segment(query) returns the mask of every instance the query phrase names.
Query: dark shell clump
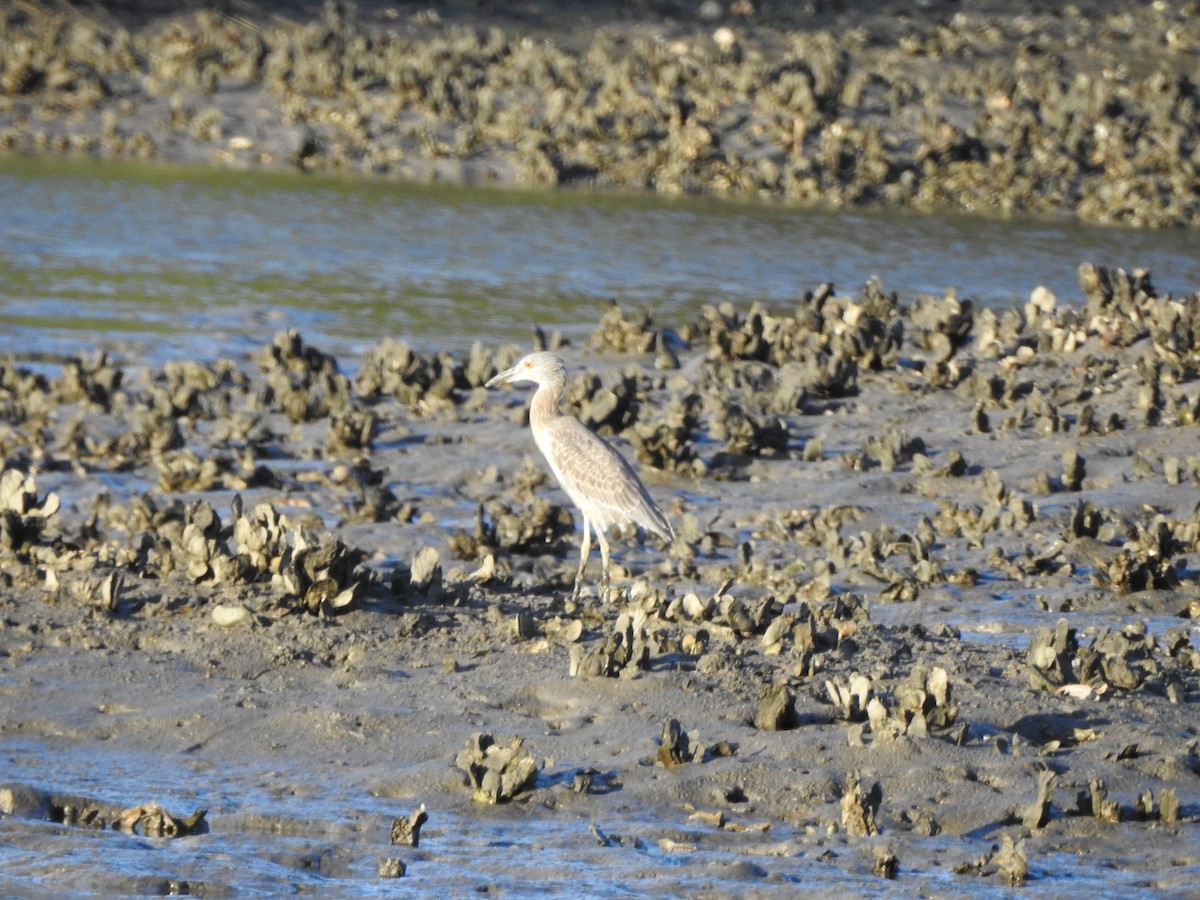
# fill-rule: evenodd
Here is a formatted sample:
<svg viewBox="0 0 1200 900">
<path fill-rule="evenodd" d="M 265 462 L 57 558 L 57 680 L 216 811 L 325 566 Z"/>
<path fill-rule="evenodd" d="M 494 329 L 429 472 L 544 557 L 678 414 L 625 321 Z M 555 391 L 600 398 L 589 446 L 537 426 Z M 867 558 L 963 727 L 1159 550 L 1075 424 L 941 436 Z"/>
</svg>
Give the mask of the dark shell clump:
<svg viewBox="0 0 1200 900">
<path fill-rule="evenodd" d="M 1095 16 L 1075 7 L 892 14 L 889 8 L 814 4 L 748 4 L 719 27 L 676 4 L 622 6 L 618 16 L 580 19 L 549 4 L 533 4 L 561 28 L 555 39 L 532 35 L 525 15 L 487 6 L 468 25 L 430 9 L 400 11 L 331 2 L 301 19 L 200 9 L 147 21 L 114 6 L 105 17 L 11 4 L 0 16 L 0 146 L 21 150 L 352 172 L 402 179 L 548 185 L 582 184 L 660 192 L 774 197 L 833 205 L 1073 214 L 1085 220 L 1145 226 L 1195 225 L 1200 217 L 1197 158 L 1200 99 L 1193 62 L 1200 27 L 1188 4 L 1136 4 Z"/>
</svg>

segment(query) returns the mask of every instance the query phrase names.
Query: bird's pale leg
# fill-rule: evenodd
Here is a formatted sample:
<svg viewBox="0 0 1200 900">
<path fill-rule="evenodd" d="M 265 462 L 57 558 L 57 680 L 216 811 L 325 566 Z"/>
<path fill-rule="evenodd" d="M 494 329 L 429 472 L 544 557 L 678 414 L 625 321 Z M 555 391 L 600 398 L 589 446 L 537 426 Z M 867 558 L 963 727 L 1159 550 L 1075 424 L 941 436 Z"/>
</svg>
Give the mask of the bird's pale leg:
<svg viewBox="0 0 1200 900">
<path fill-rule="evenodd" d="M 572 601 L 577 601 L 579 598 L 588 557 L 590 552 L 590 524 L 587 518 L 584 516 L 583 533 L 581 544 L 580 562 L 575 580 L 572 596 Z"/>
<path fill-rule="evenodd" d="M 610 546 L 603 529 L 597 528 L 596 535 L 600 546 L 602 561 L 602 567 L 599 591 L 602 603 L 607 603 L 609 598 L 610 584 L 610 563 L 611 557 Z"/>
</svg>

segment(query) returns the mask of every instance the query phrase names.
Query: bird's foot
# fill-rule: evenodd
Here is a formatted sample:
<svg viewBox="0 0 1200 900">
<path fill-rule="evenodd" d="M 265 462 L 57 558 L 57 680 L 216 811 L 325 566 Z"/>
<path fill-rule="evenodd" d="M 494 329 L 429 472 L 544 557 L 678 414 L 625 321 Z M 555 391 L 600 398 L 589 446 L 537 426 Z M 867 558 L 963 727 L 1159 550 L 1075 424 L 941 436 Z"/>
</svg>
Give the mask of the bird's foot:
<svg viewBox="0 0 1200 900">
<path fill-rule="evenodd" d="M 601 603 L 607 605 L 611 599 L 611 586 L 610 579 L 606 577 L 602 577 L 598 584 L 598 590 Z"/>
</svg>

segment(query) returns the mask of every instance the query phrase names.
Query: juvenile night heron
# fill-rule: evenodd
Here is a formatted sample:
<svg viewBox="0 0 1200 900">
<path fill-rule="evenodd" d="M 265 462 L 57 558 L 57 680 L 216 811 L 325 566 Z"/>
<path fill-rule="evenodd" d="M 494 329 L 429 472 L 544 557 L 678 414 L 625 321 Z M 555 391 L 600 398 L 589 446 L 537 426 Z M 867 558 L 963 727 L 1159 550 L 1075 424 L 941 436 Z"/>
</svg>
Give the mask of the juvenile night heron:
<svg viewBox="0 0 1200 900">
<path fill-rule="evenodd" d="M 578 599 L 591 545 L 591 530 L 595 530 L 602 556 L 600 591 L 602 601 L 607 599 L 610 581 L 610 548 L 605 531 L 613 526 L 630 520 L 667 541 L 673 538 L 673 529 L 628 462 L 604 440 L 589 430 L 578 419 L 560 414 L 559 406 L 566 384 L 566 370 L 562 359 L 550 352 L 535 352 L 524 357 L 513 367 L 498 374 L 486 384 L 489 388 L 499 384 L 530 382 L 538 385 L 530 406 L 530 423 L 535 441 L 562 488 L 582 514 L 584 522 L 580 558 L 572 598 Z"/>
</svg>

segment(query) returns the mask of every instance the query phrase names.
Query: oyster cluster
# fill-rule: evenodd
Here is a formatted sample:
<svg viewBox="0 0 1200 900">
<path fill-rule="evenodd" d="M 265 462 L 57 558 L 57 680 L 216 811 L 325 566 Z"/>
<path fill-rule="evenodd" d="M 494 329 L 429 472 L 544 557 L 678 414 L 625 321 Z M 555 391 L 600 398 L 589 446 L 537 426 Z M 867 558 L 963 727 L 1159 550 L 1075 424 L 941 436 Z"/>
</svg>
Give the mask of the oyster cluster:
<svg viewBox="0 0 1200 900">
<path fill-rule="evenodd" d="M 491 734 L 480 733 L 468 740 L 466 748 L 457 755 L 455 765 L 466 773 L 474 801 L 491 805 L 509 802 L 533 786 L 537 778 L 538 766 L 520 738 L 514 738 L 506 745 L 498 744 Z"/>
<path fill-rule="evenodd" d="M 1166 696 L 1173 704 L 1186 701 L 1186 682 L 1189 675 L 1200 669 L 1200 656 L 1182 627 L 1170 629 L 1162 637 L 1149 634 L 1143 622 L 1134 622 L 1118 630 L 1103 628 L 1094 635 L 1087 646 L 1082 645 L 1076 629 L 1071 627 L 1067 619 L 1060 619 L 1055 629 L 1041 629 L 1031 639 L 1027 653 L 1030 681 L 1033 686 L 1084 699 L 1099 697 L 1111 688 L 1123 691 L 1131 691 L 1146 687 Z"/>
<path fill-rule="evenodd" d="M 173 362 L 133 377 L 103 352 L 66 360 L 60 378 L 47 378 L 10 363 L 4 366 L 1 396 L 9 411 L 2 436 L 11 461 L 0 480 L 0 543 L 27 568 L 13 570 L 19 579 L 39 567 L 48 590 L 93 597 L 99 606 L 115 613 L 123 595 L 135 606 L 148 601 L 123 588 L 152 578 L 165 586 L 176 577 L 204 586 L 264 585 L 284 608 L 327 614 L 344 611 L 383 580 L 361 566 L 366 556 L 326 529 L 322 515 L 310 511 L 282 512 L 278 500 L 299 481 L 274 469 L 267 460 L 333 460 L 352 454 L 353 465 L 334 463 L 319 477 L 337 493 L 349 520 L 409 520 L 416 516 L 414 504 L 400 501 L 364 459 L 378 425 L 369 396 L 358 393 L 332 357 L 309 345 L 295 332 L 282 332 L 257 355 L 253 372 L 229 362 Z M 125 473 L 148 480 L 157 488 L 117 502 L 101 491 L 85 521 L 62 525 L 57 493 L 39 497 L 34 470 L 64 468 L 85 472 Z M 223 513 L 203 494 L 215 491 L 264 492 L 275 499 L 248 503 L 237 493 Z M 328 422 L 327 439 L 291 431 Z"/>
<path fill-rule="evenodd" d="M 882 744 L 900 737 L 928 738 L 932 728 L 943 733 L 955 722 L 959 708 L 953 703 L 951 687 L 947 671 L 939 666 L 927 671 L 921 665 L 913 668 L 908 677 L 890 690 L 876 689 L 869 678 L 856 673 L 846 683 L 838 679 L 827 680 L 825 687 L 838 717 L 851 722 L 849 739 L 852 744 L 862 745 L 864 732 L 869 728 L 873 744 Z M 965 731 L 958 738 L 965 737 Z"/>
<path fill-rule="evenodd" d="M 10 3 L 0 15 L 0 42 L 12 49 L 0 61 L 0 146 L 27 151 L 213 160 L 227 165 L 293 167 L 425 180 L 487 180 L 544 185 L 587 183 L 613 187 L 787 198 L 843 205 L 1068 212 L 1089 220 L 1158 226 L 1196 223 L 1197 90 L 1188 63 L 1200 36 L 1187 4 L 1138 5 L 1095 17 L 1081 9 L 1024 13 L 969 11 L 924 15 L 776 4 L 731 4 L 720 26 L 684 7 L 626 9 L 602 27 L 568 20 L 560 37 L 533 36 L 523 18 L 488 9 L 469 27 L 428 8 L 387 16 L 333 0 L 299 21 L 202 9 L 142 22 Z M 262 110 L 251 129 L 231 96 L 247 91 Z"/>
<path fill-rule="evenodd" d="M 0 544 L 8 553 L 20 553 L 39 546 L 52 532 L 52 522 L 62 503 L 54 492 L 39 498 L 34 478 L 14 469 L 5 468 L 0 474 Z"/>
<path fill-rule="evenodd" d="M 623 613 L 618 619 L 613 633 L 597 645 L 590 647 L 575 643 L 570 649 L 570 676 L 631 677 L 638 672 L 648 668 L 651 652 L 646 632 L 647 616 L 640 612 L 632 615 Z"/>
</svg>

